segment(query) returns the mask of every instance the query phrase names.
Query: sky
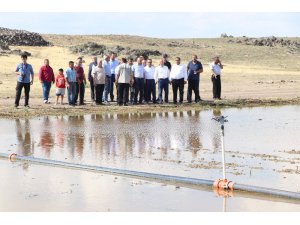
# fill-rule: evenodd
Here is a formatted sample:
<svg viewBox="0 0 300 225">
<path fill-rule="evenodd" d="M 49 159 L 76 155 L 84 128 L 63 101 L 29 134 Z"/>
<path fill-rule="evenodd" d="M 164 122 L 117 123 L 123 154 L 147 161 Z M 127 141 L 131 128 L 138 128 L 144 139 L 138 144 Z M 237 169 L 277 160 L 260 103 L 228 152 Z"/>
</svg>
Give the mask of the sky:
<svg viewBox="0 0 300 225">
<path fill-rule="evenodd" d="M 41 33 L 62 34 L 123 34 L 162 38 L 206 38 L 219 37 L 221 33 L 226 33 L 229 35 L 238 36 L 261 37 L 263 36 L 300 37 L 299 20 L 300 22 L 300 13 L 278 13 L 274 12 L 266 13 L 257 13 L 259 12 L 247 13 L 234 12 L 212 13 L 208 12 L 198 13 L 133 13 L 129 12 L 115 13 L 103 12 L 95 13 L 91 12 L 83 13 L 53 13 L 49 12 L 43 13 L 16 13 L 2 12 L 0 15 L 0 27 L 20 29 Z"/>
</svg>

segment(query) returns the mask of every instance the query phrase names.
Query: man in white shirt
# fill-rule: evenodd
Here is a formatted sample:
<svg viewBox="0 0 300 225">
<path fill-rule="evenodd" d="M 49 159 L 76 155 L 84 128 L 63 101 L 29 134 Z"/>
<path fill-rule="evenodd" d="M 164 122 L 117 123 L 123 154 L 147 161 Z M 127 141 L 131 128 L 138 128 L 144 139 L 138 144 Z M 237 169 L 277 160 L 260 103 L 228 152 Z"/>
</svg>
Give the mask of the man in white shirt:
<svg viewBox="0 0 300 225">
<path fill-rule="evenodd" d="M 216 99 L 221 99 L 221 81 L 220 77 L 221 73 L 221 69 L 223 69 L 223 66 L 218 56 L 216 56 L 215 58 L 214 56 L 214 60 L 209 66 L 211 70 L 212 74 L 212 75 L 211 79 L 213 84 L 213 98 Z"/>
<path fill-rule="evenodd" d="M 139 95 L 139 104 L 142 104 L 142 102 L 144 94 L 144 87 L 145 71 L 144 67 L 142 63 L 142 59 L 139 57 L 137 60 L 137 64 L 133 65 L 132 69 L 134 74 L 135 84 L 135 89 L 134 104 L 137 104 L 138 97 Z"/>
<path fill-rule="evenodd" d="M 164 66 L 164 59 L 161 59 L 159 63 L 159 66 L 155 68 L 154 79 L 155 77 L 155 82 L 158 83 L 158 103 L 161 104 L 162 104 L 163 101 L 162 96 L 162 92 L 164 89 L 165 95 L 164 102 L 167 103 L 168 103 L 168 95 L 169 91 L 168 87 L 169 81 L 170 72 L 167 66 Z"/>
<path fill-rule="evenodd" d="M 151 101 L 151 95 L 152 93 L 152 98 L 154 105 L 156 102 L 156 88 L 154 76 L 155 71 L 155 67 L 152 64 L 152 59 L 148 59 L 147 61 L 147 65 L 145 68 L 145 100 L 147 104 Z"/>
<path fill-rule="evenodd" d="M 180 57 L 176 57 L 175 61 L 175 65 L 173 65 L 171 70 L 170 77 L 170 84 L 172 84 L 173 94 L 173 100 L 174 104 L 177 104 L 177 94 L 179 88 L 180 99 L 180 103 L 183 103 L 184 88 L 184 84 L 188 83 L 187 82 L 187 71 L 185 65 L 181 64 L 180 63 L 181 60 Z"/>
</svg>

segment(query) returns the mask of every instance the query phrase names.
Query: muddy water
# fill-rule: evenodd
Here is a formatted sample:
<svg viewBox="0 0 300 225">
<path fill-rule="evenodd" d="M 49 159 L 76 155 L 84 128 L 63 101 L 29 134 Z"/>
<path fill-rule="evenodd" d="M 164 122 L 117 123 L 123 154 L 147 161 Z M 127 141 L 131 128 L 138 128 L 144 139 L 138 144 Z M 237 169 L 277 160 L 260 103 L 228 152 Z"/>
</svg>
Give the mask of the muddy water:
<svg viewBox="0 0 300 225">
<path fill-rule="evenodd" d="M 293 191 L 300 191 L 298 179 L 300 172 L 300 129 L 299 106 L 283 106 L 285 107 L 254 108 L 190 111 L 173 113 L 149 113 L 117 115 L 117 114 L 53 117 L 45 117 L 33 119 L 8 120 L 0 119 L 1 129 L 0 134 L 1 152 L 11 153 L 72 162 L 166 174 L 209 179 L 220 178 L 222 174 L 221 165 L 221 137 L 219 125 L 210 118 L 222 114 L 229 117 L 225 127 L 226 164 L 229 179 L 239 183 L 270 187 Z M 1 175 L 0 188 L 8 193 L 1 197 L 0 210 L 5 211 L 15 210 L 80 211 L 134 211 L 138 210 L 153 211 L 221 211 L 223 199 L 217 197 L 209 190 L 197 190 L 152 182 L 92 173 L 53 168 L 21 163 L 12 164 L 0 159 Z M 289 203 L 282 203 L 240 196 L 227 199 L 228 211 L 300 211 L 300 206 Z M 6 203 L 12 195 L 15 200 L 10 204 Z M 55 204 L 56 200 L 62 202 L 60 206 Z M 49 206 L 45 204 L 46 200 L 51 202 Z M 199 199 L 205 203 L 199 205 Z M 14 201 L 21 201 L 17 206 Z M 29 208 L 28 202 L 33 203 Z M 14 179 L 7 179 L 13 175 Z"/>
</svg>

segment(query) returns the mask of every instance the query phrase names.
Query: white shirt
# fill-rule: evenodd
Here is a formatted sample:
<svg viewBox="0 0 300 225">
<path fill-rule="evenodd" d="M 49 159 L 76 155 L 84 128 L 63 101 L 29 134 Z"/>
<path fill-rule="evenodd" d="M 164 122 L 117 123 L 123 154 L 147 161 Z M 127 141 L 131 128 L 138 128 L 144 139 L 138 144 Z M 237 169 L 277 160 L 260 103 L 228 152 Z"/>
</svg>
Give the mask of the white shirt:
<svg viewBox="0 0 300 225">
<path fill-rule="evenodd" d="M 187 81 L 187 71 L 185 65 L 181 64 L 177 65 L 176 63 L 174 66 L 173 64 L 170 74 L 170 82 L 173 79 L 180 79 L 184 78 L 184 81 Z"/>
<path fill-rule="evenodd" d="M 170 72 L 167 66 L 162 66 L 164 67 L 159 66 L 155 68 L 155 72 L 154 74 L 155 80 L 157 83 L 158 79 L 164 79 L 169 78 Z"/>
<path fill-rule="evenodd" d="M 215 75 L 221 75 L 221 68 L 219 64 L 215 64 L 214 62 L 209 65 L 209 66 L 211 70 L 212 70 Z"/>
<path fill-rule="evenodd" d="M 145 70 L 143 65 L 142 64 L 140 65 L 137 64 L 133 65 L 132 69 L 134 73 L 134 77 L 137 78 L 144 78 L 145 74 Z"/>
<path fill-rule="evenodd" d="M 148 65 L 144 68 L 145 70 L 145 79 L 154 79 L 155 67 L 153 66 L 149 67 Z"/>
<path fill-rule="evenodd" d="M 95 84 L 105 84 L 105 80 L 106 76 L 105 71 L 103 67 L 101 68 L 97 67 L 99 66 L 94 66 L 92 70 L 92 75 L 94 79 Z"/>
</svg>

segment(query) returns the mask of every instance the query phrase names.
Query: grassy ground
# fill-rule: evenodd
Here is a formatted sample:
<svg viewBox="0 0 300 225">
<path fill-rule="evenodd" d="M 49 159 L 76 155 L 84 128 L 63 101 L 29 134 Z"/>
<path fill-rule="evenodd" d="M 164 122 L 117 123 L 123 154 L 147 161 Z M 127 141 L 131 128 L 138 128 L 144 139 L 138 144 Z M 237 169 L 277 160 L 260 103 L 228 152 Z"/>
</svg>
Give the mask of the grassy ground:
<svg viewBox="0 0 300 225">
<path fill-rule="evenodd" d="M 113 35 L 93 36 L 42 35 L 45 39 L 53 43 L 54 47 L 37 47 L 11 46 L 12 49 L 17 48 L 31 52 L 33 56 L 28 59 L 33 66 L 36 75 L 45 58 L 49 58 L 51 65 L 56 72 L 60 68 L 67 68 L 68 60 L 74 60 L 79 56 L 70 53 L 67 47 L 84 43 L 91 41 L 110 46 L 120 45 L 126 47 L 158 50 L 169 54 L 171 63 L 174 63 L 175 56 L 180 56 L 185 65 L 190 59 L 192 54 L 197 54 L 204 66 L 204 72 L 201 76 L 200 89 L 200 94 L 202 99 L 206 100 L 201 107 L 210 106 L 216 105 L 212 101 L 212 87 L 208 65 L 211 61 L 212 56 L 216 54 L 220 55 L 224 65 L 224 69 L 222 75 L 222 96 L 224 100 L 220 105 L 235 106 L 240 106 L 272 104 L 298 104 L 300 95 L 300 52 L 290 53 L 288 48 L 282 47 L 270 47 L 252 46 L 235 43 L 228 43 L 226 39 L 159 39 L 134 36 Z M 101 109 L 88 105 L 83 108 L 69 109 L 63 106 L 64 109 L 58 109 L 51 104 L 46 106 L 41 105 L 42 97 L 41 85 L 36 77 L 30 93 L 31 97 L 30 102 L 31 108 L 28 113 L 22 110 L 16 111 L 11 109 L 14 102 L 16 79 L 14 72 L 16 64 L 20 61 L 19 56 L 10 55 L 8 56 L 0 56 L 1 63 L 0 78 L 0 102 L 1 112 L 0 116 L 12 116 L 50 114 L 54 114 L 62 112 L 67 113 L 83 111 L 85 113 L 107 111 L 119 111 L 116 106 L 104 107 Z M 190 106 L 181 106 L 174 109 L 173 106 L 155 106 L 155 110 L 175 110 L 199 107 L 201 106 L 194 104 Z M 140 110 L 151 110 L 152 106 L 128 107 L 125 111 Z M 182 47 L 169 47 L 168 44 L 172 42 L 182 45 Z M 87 63 L 85 65 L 85 72 L 91 56 L 86 55 L 85 59 Z M 89 89 L 87 86 L 86 93 L 86 100 L 90 100 L 89 93 Z M 54 102 L 54 87 L 51 91 L 52 102 Z M 160 57 L 154 57 L 154 63 L 156 66 Z M 186 99 L 186 85 L 184 98 Z M 170 90 L 170 99 L 172 99 L 172 95 Z M 154 42 L 156 46 L 152 46 Z M 298 37 L 296 40 L 300 41 Z"/>
</svg>

